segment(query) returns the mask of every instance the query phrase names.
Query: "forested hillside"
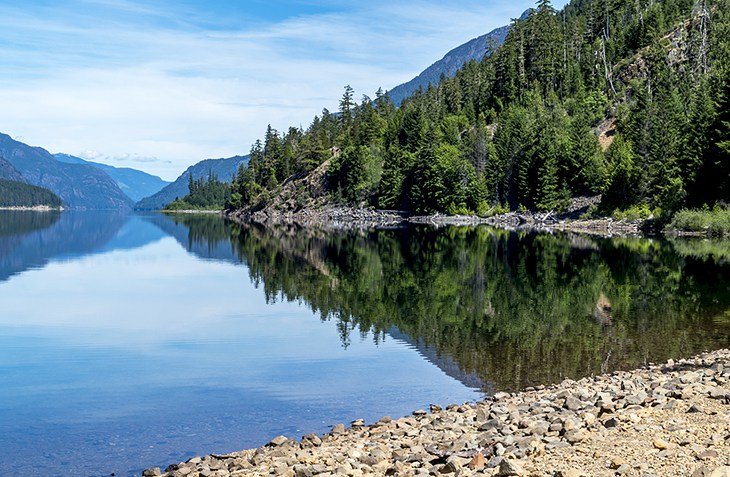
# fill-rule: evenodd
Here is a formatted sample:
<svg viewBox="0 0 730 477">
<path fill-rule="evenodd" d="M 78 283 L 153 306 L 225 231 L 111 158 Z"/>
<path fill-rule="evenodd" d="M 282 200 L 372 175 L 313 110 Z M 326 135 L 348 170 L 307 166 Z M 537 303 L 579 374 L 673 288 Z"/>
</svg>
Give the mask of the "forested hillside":
<svg viewBox="0 0 730 477">
<path fill-rule="evenodd" d="M 180 199 L 190 193 L 189 180 L 191 176 L 195 182 L 202 177 L 206 177 L 212 174 L 220 180 L 226 182 L 231 182 L 239 169 L 239 166 L 248 162 L 248 156 L 234 156 L 234 157 L 218 159 L 207 159 L 195 164 L 190 167 L 174 181 L 152 196 L 144 198 L 135 204 L 135 210 L 160 210 L 172 202 Z"/>
<path fill-rule="evenodd" d="M 486 214 L 505 209 L 559 210 L 571 197 L 603 194 L 601 208 L 606 212 L 634 207 L 666 218 L 681 207 L 712 205 L 730 198 L 730 62 L 730 0 L 574 0 L 561 11 L 555 11 L 548 0 L 541 0 L 529 16 L 513 23 L 503 45 L 483 61 L 467 63 L 456 75 L 396 106 L 385 93 L 357 101 L 351 88 L 346 88 L 337 115 L 324 110 L 305 131 L 294 127 L 282 134 L 269 127 L 264 140 L 253 145 L 249 169 L 242 169 L 234 182 L 233 206 L 256 209 L 268 200 L 287 179 L 304 175 L 330 158 L 328 185 L 334 197 L 343 202 L 420 213 L 441 212 Z"/>
<path fill-rule="evenodd" d="M 194 179 L 192 173 L 189 175 L 188 188 L 189 193 L 184 197 L 176 200 L 165 206 L 164 210 L 172 211 L 177 210 L 221 210 L 230 202 L 231 187 L 230 183 L 222 181 L 211 171 L 209 171 L 208 178 L 202 177 Z"/>
<path fill-rule="evenodd" d="M 16 181 L 0 179 L 0 207 L 23 207 L 46 206 L 57 208 L 61 206 L 61 201 L 59 197 L 47 189 Z"/>
</svg>

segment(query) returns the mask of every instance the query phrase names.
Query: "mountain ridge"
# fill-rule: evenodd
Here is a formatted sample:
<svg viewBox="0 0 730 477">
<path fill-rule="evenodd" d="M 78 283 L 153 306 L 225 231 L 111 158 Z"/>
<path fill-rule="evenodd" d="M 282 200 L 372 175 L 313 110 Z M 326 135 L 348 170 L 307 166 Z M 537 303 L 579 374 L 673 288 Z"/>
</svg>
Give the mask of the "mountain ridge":
<svg viewBox="0 0 730 477">
<path fill-rule="evenodd" d="M 70 164 L 79 164 L 91 166 L 103 171 L 114 180 L 125 195 L 135 202 L 152 195 L 158 192 L 171 183 L 169 181 L 165 181 L 159 177 L 134 168 L 122 168 L 96 162 L 86 160 L 72 155 L 62 153 L 58 153 L 53 155 L 58 161 Z"/>
<path fill-rule="evenodd" d="M 222 181 L 231 182 L 238 169 L 241 164 L 247 164 L 249 159 L 248 155 L 246 156 L 235 156 L 228 158 L 210 159 L 206 159 L 195 164 L 189 167 L 174 181 L 156 193 L 137 202 L 134 206 L 135 210 L 159 210 L 171 202 L 179 198 L 186 196 L 189 192 L 188 187 L 190 174 L 194 180 L 212 173 Z"/>
<path fill-rule="evenodd" d="M 431 65 L 414 78 L 407 82 L 394 87 L 387 93 L 393 102 L 398 105 L 421 89 L 425 90 L 431 85 L 438 84 L 442 75 L 453 77 L 459 69 L 472 60 L 481 61 L 484 57 L 492 54 L 497 48 L 503 44 L 511 27 L 506 25 L 494 29 L 488 33 L 472 39 L 452 49 L 442 58 Z M 525 19 L 532 9 L 528 9 L 520 16 L 520 20 Z"/>
<path fill-rule="evenodd" d="M 59 196 L 63 203 L 64 207 L 80 209 L 130 209 L 133 203 L 106 173 L 89 165 L 75 164 L 68 164 L 57 161 L 53 155 L 43 148 L 31 146 L 16 140 L 6 134 L 0 133 L 0 156 L 16 170 L 23 178 L 26 183 L 47 189 Z"/>
</svg>

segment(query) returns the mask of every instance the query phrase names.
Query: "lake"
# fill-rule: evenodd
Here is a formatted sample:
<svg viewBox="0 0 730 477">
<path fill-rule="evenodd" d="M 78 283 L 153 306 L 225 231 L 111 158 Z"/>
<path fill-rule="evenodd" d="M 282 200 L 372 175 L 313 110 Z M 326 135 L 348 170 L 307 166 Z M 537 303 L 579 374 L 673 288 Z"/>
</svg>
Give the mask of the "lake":
<svg viewBox="0 0 730 477">
<path fill-rule="evenodd" d="M 446 404 L 477 400 L 497 390 L 512 390 L 662 361 L 730 345 L 730 241 L 591 237 L 582 235 L 502 231 L 488 228 L 412 227 L 391 230 L 336 232 L 233 225 L 216 216 L 129 215 L 95 212 L 40 213 L 3 211 L 0 220 L 0 475 L 138 476 L 145 467 L 162 466 L 198 455 L 229 452 L 260 445 L 279 434 L 296 437 L 361 417 L 369 423 L 385 415 L 400 416 L 433 403 Z"/>
</svg>

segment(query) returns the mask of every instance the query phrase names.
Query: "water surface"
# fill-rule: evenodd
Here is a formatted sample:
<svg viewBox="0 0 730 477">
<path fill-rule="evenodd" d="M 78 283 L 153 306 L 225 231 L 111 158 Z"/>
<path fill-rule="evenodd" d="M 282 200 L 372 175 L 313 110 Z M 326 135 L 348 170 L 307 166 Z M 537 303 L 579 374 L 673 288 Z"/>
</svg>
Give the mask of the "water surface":
<svg viewBox="0 0 730 477">
<path fill-rule="evenodd" d="M 427 228 L 341 233 L 231 226 L 216 216 L 129 216 L 104 213 L 0 213 L 0 475 L 138 475 L 144 467 L 167 464 L 205 453 L 223 453 L 259 445 L 278 433 L 294 437 L 362 417 L 370 422 L 384 415 L 398 416 L 432 403 L 465 402 L 500 389 L 512 389 L 660 361 L 730 344 L 730 247 L 727 242 L 589 238 L 583 236 L 501 232 L 486 228 Z"/>
</svg>

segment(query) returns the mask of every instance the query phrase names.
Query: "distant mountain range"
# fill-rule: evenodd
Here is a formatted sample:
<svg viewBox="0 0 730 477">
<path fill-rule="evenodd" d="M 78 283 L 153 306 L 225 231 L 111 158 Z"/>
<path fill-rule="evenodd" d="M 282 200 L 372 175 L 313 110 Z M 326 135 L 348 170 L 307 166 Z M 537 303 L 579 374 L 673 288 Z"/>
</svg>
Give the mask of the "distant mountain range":
<svg viewBox="0 0 730 477">
<path fill-rule="evenodd" d="M 0 157 L 22 175 L 23 181 L 29 184 L 45 188 L 56 194 L 62 201 L 64 207 L 82 209 L 130 209 L 133 203 L 131 199 L 124 194 L 114 181 L 104 172 L 92 166 L 83 164 L 69 164 L 57 161 L 55 157 L 47 151 L 39 147 L 32 147 L 13 139 L 5 134 L 0 134 Z"/>
<path fill-rule="evenodd" d="M 473 39 L 449 52 L 440 60 L 429 67 L 415 78 L 406 83 L 397 86 L 388 92 L 390 97 L 396 105 L 400 105 L 403 101 L 421 89 L 426 90 L 429 86 L 438 84 L 442 75 L 449 77 L 453 77 L 461 67 L 472 60 L 480 61 L 486 56 L 490 55 L 497 48 L 503 44 L 509 31 L 509 26 L 502 26 L 484 35 Z M 521 19 L 526 18 L 532 10 L 527 10 L 521 15 Z"/>
<path fill-rule="evenodd" d="M 75 156 L 64 154 L 55 154 L 54 156 L 58 161 L 70 164 L 80 164 L 92 166 L 103 171 L 113 179 L 119 187 L 132 201 L 136 202 L 146 197 L 148 197 L 158 192 L 171 183 L 156 176 L 135 169 L 127 168 L 119 168 L 99 163 L 88 161 Z"/>
<path fill-rule="evenodd" d="M 221 180 L 231 182 L 241 164 L 247 164 L 250 156 L 235 156 L 230 158 L 214 159 L 208 159 L 191 166 L 172 183 L 168 185 L 155 194 L 139 201 L 134 207 L 137 210 L 159 210 L 171 202 L 179 198 L 186 196 L 189 192 L 188 186 L 190 174 L 194 180 L 202 177 L 206 177 L 211 172 Z"/>
</svg>

